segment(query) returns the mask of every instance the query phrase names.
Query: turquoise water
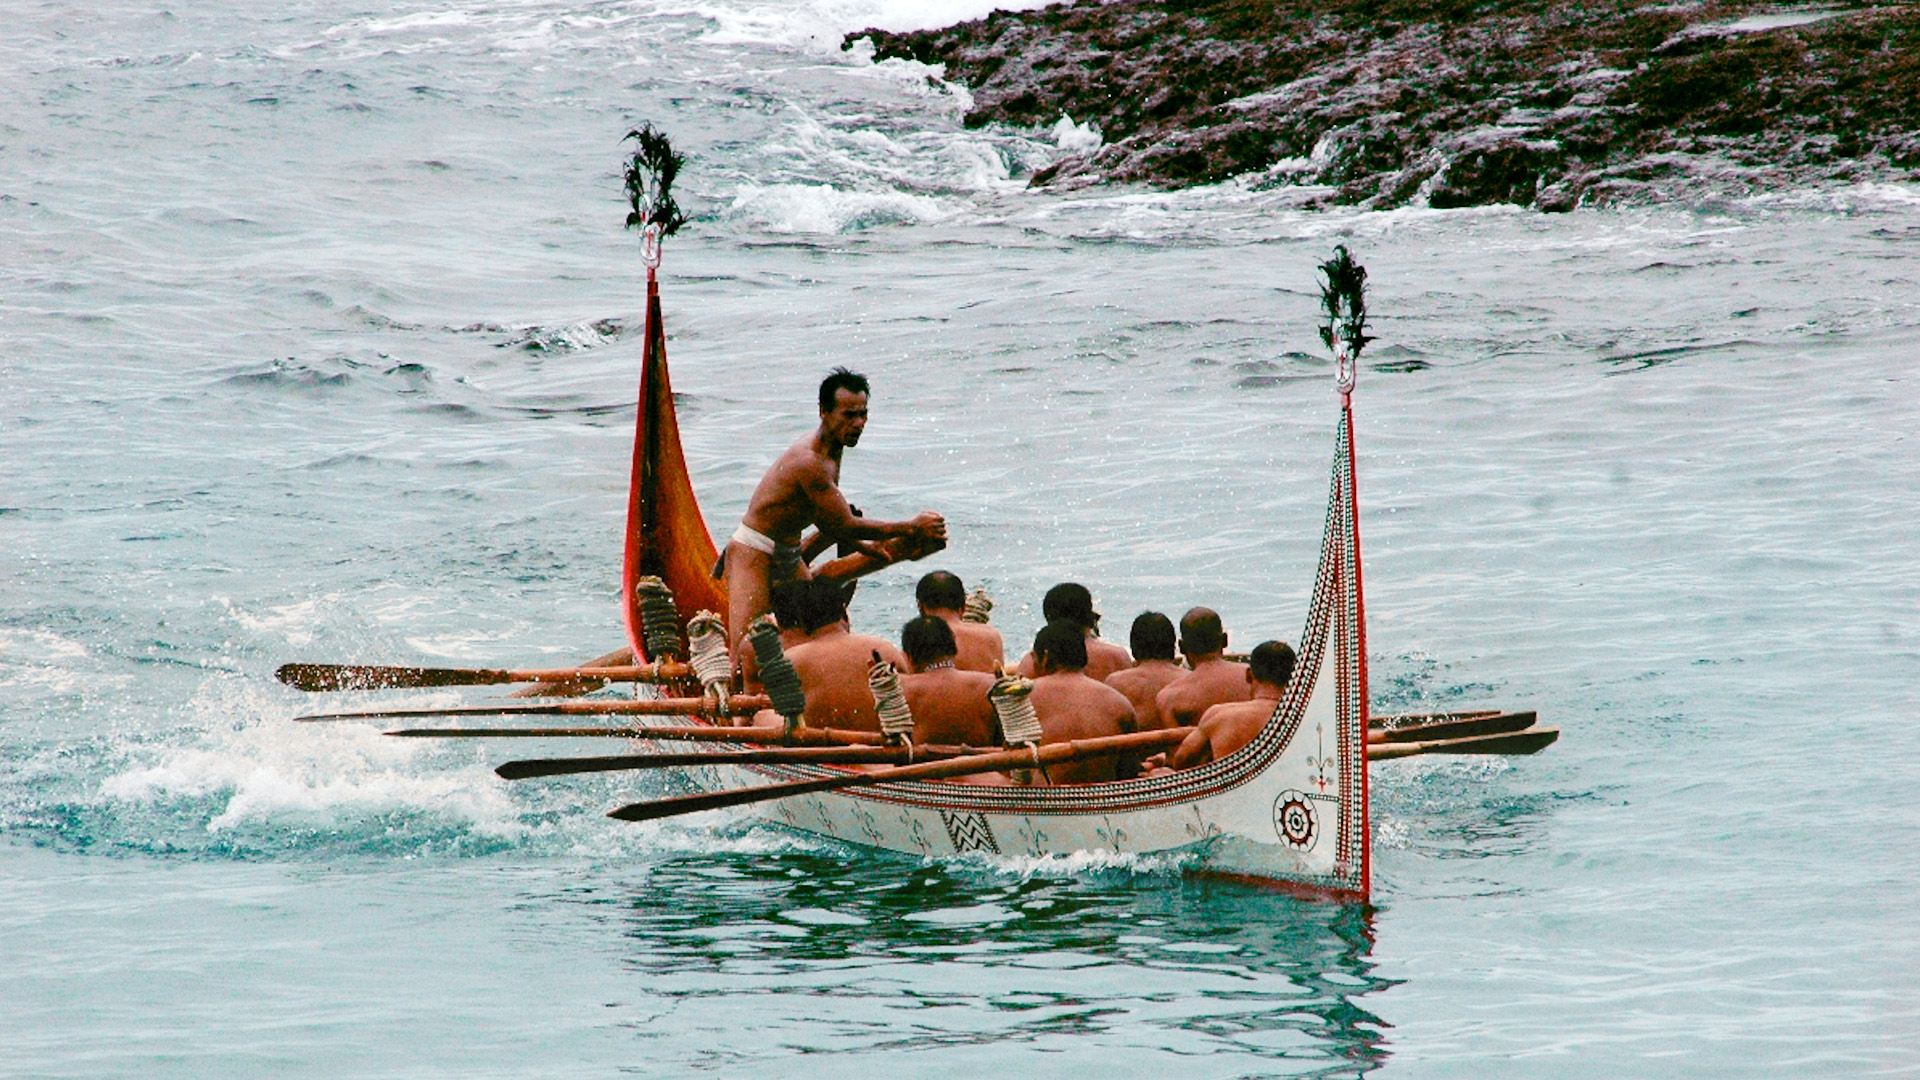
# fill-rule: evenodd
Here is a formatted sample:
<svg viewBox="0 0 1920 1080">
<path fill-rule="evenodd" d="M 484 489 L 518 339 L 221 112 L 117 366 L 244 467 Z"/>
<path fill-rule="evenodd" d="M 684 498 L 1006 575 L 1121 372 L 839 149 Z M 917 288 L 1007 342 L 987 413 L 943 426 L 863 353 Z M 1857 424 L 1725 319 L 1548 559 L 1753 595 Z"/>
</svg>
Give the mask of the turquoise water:
<svg viewBox="0 0 1920 1080">
<path fill-rule="evenodd" d="M 1916 571 L 1920 187 L 1780 192 L 1722 205 L 1574 213 L 1303 211 L 1304 191 L 1247 184 L 1180 194 L 1029 195 L 1023 176 L 1056 152 L 1050 132 L 960 131 L 958 96 L 917 68 L 837 52 L 840 32 L 977 15 L 965 5 L 503 4 L 398 10 L 16 11 L 0 48 L 0 819 L 0 1047 L 18 1076 L 944 1075 L 1004 1067 L 1050 1076 L 1895 1076 L 1920 1069 L 1920 803 L 1920 571 Z M 1298 632 L 1317 543 L 1335 403 L 1313 328 L 1313 265 L 1342 241 L 1372 270 L 1377 341 L 1355 398 L 1375 701 L 1381 711 L 1487 704 L 1536 709 L 1564 738 L 1535 758 L 1417 759 L 1375 767 L 1375 906 L 1314 905 L 1187 877 L 1175 863 L 1121 857 L 924 863 L 841 848 L 733 819 L 631 827 L 600 813 L 666 782 L 621 775 L 504 785 L 489 772 L 501 758 L 583 752 L 569 744 L 403 746 L 368 727 L 291 725 L 318 704 L 485 700 L 484 690 L 312 698 L 270 679 L 286 660 L 565 664 L 616 646 L 618 564 L 643 278 L 618 193 L 619 136 L 641 118 L 664 124 L 686 151 L 691 227 L 669 243 L 662 282 L 686 451 L 712 525 L 730 527 L 766 460 L 804 430 L 821 371 L 848 362 L 875 378 L 874 420 L 845 477 L 858 503 L 883 517 L 936 507 L 953 523 L 946 566 L 993 591 L 1010 641 L 1031 635 L 1046 586 L 1081 579 L 1120 628 L 1141 608 L 1218 607 L 1239 644 Z M 909 611 L 910 574 L 864 584 L 855 618 L 885 632 Z"/>
</svg>

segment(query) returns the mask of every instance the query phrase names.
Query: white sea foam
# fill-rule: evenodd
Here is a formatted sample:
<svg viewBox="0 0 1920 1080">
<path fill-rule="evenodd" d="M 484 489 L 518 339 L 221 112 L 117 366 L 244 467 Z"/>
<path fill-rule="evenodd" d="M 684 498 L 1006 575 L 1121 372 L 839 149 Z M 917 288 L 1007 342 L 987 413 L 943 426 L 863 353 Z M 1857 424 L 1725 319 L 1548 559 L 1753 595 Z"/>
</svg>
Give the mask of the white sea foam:
<svg viewBox="0 0 1920 1080">
<path fill-rule="evenodd" d="M 774 233 L 837 234 L 892 224 L 932 223 L 947 220 L 959 211 L 939 198 L 896 191 L 845 191 L 832 184 L 744 184 L 737 190 L 728 215 L 749 221 Z"/>
<path fill-rule="evenodd" d="M 1103 144 L 1102 134 L 1090 119 L 1084 124 L 1074 122 L 1069 116 L 1063 114 L 1050 130 L 1056 146 L 1064 153 L 1080 153 L 1097 149 Z"/>
</svg>

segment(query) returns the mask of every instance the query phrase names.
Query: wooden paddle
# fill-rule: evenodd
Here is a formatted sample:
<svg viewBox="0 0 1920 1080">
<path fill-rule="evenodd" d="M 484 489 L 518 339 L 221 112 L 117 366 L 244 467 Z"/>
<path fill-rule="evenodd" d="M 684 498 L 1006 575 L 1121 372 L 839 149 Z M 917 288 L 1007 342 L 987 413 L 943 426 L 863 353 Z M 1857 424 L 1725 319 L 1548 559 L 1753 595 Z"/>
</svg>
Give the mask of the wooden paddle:
<svg viewBox="0 0 1920 1080">
<path fill-rule="evenodd" d="M 276 670 L 276 678 L 286 684 L 305 691 L 329 691 L 501 684 L 523 682 L 557 683 L 578 680 L 595 680 L 609 682 L 668 682 L 691 678 L 691 670 L 683 663 L 665 663 L 656 665 L 522 670 L 434 668 L 364 665 L 286 664 Z"/>
<path fill-rule="evenodd" d="M 534 728 L 438 728 L 404 729 L 385 732 L 387 736 L 417 738 L 557 738 L 590 737 L 744 743 L 769 746 L 790 745 L 819 746 L 879 746 L 885 741 L 880 733 L 839 729 L 801 728 L 784 737 L 779 730 L 762 728 L 730 728 L 701 726 Z"/>
<path fill-rule="evenodd" d="M 868 773 L 857 773 L 710 793 L 704 793 L 630 804 L 611 811 L 607 816 L 630 821 L 642 821 L 817 792 L 911 780 L 931 780 L 1008 769 L 1042 767 L 1087 759 L 1175 746 L 1195 729 L 1184 727 L 1049 744 L 1033 749 L 995 751 L 958 759 L 902 766 Z"/>
<path fill-rule="evenodd" d="M 1429 753 L 1448 754 L 1504 754 L 1521 755 L 1535 753 L 1557 740 L 1560 730 L 1553 728 L 1534 728 L 1512 733 L 1475 736 L 1466 738 L 1372 744 L 1368 748 L 1368 761 L 1376 761 Z"/>
<path fill-rule="evenodd" d="M 1445 714 L 1431 722 L 1420 724 L 1403 724 L 1388 728 L 1371 728 L 1368 734 L 1368 743 L 1375 744 L 1426 741 L 1516 732 L 1532 727 L 1538 718 L 1534 711 L 1512 713 L 1494 713 L 1448 718 Z"/>
<path fill-rule="evenodd" d="M 538 715 L 706 715 L 705 700 L 700 698 L 660 698 L 656 699 L 555 702 L 533 705 L 513 704 L 443 707 L 425 707 L 309 714 L 292 718 L 297 722 L 380 719 L 423 716 Z M 739 695 L 730 699 L 729 715 L 750 716 L 771 706 L 764 695 Z"/>
<path fill-rule="evenodd" d="M 914 746 L 911 758 L 905 747 L 883 746 L 842 746 L 834 747 L 780 747 L 711 753 L 672 753 L 516 760 L 504 763 L 494 771 L 506 780 L 597 772 L 707 765 L 802 764 L 907 764 L 917 760 L 939 760 L 998 751 L 948 746 Z"/>
</svg>

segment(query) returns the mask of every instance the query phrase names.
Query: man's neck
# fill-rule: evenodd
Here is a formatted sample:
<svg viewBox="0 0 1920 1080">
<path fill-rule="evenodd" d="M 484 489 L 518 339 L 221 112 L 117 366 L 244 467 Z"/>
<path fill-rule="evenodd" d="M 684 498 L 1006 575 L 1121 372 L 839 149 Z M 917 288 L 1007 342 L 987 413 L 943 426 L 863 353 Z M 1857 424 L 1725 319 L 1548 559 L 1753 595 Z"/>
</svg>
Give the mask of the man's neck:
<svg viewBox="0 0 1920 1080">
<path fill-rule="evenodd" d="M 809 640 L 820 640 L 832 637 L 850 635 L 850 625 L 844 621 L 840 621 L 820 628 L 812 633 Z"/>
<path fill-rule="evenodd" d="M 1188 666 L 1196 670 L 1206 665 L 1222 662 L 1224 649 L 1202 654 L 1187 654 Z"/>
<path fill-rule="evenodd" d="M 1136 666 L 1143 667 L 1151 665 L 1174 668 L 1180 668 L 1179 662 L 1171 659 L 1145 658 L 1137 661 Z"/>
<path fill-rule="evenodd" d="M 1278 701 L 1283 695 L 1283 688 L 1265 683 L 1255 683 L 1252 688 L 1251 698 L 1257 700 L 1265 700 Z"/>
<path fill-rule="evenodd" d="M 922 608 L 922 614 L 928 617 L 934 617 L 951 624 L 962 621 L 962 611 L 958 609 L 934 608 Z"/>
<path fill-rule="evenodd" d="M 942 660 L 937 660 L 915 666 L 915 674 L 927 674 L 939 671 L 955 671 L 955 659 L 950 657 Z"/>
</svg>

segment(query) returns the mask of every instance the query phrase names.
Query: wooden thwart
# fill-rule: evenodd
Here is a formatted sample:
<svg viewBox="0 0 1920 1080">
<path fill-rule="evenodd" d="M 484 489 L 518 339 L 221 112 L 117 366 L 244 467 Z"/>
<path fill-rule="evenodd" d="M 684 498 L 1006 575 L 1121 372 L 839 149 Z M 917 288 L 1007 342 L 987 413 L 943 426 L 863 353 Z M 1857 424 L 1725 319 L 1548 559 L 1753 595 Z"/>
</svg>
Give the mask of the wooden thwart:
<svg viewBox="0 0 1920 1080">
<path fill-rule="evenodd" d="M 710 793 L 704 793 L 631 804 L 611 811 L 607 816 L 630 821 L 643 821 L 812 793 L 902 781 L 935 780 L 985 772 L 1048 766 L 1093 758 L 1171 747 L 1182 741 L 1193 728 L 1176 728 L 1049 744 L 1035 749 L 1002 750 L 950 760 L 902 766 L 873 772 L 849 774 Z"/>
<path fill-rule="evenodd" d="M 275 671 L 279 680 L 298 689 L 315 692 L 522 683 L 560 683 L 584 681 L 613 682 L 668 682 L 692 678 L 691 670 L 683 663 L 523 670 L 439 668 L 367 665 L 285 664 Z"/>
</svg>

